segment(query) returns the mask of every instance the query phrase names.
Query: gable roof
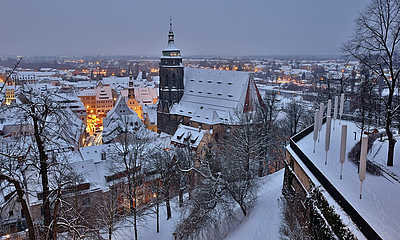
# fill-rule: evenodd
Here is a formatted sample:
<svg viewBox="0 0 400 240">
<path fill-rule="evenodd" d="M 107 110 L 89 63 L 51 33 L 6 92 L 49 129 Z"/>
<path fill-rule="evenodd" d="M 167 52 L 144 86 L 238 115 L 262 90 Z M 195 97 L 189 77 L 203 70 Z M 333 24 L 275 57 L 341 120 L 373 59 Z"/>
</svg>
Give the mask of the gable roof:
<svg viewBox="0 0 400 240">
<path fill-rule="evenodd" d="M 184 68 L 184 82 L 185 88 L 183 96 L 179 103 L 174 105 L 171 110 L 171 113 L 190 117 L 194 117 L 193 120 L 200 121 L 206 123 L 211 121 L 218 122 L 218 121 L 227 123 L 229 120 L 229 116 L 233 114 L 234 111 L 240 111 L 243 109 L 247 92 L 248 84 L 250 77 L 250 73 L 245 72 L 205 69 Z"/>
<path fill-rule="evenodd" d="M 204 137 L 204 136 L 208 130 L 200 129 L 192 127 L 187 126 L 180 124 L 178 128 L 171 139 L 171 142 L 174 143 L 184 144 L 189 143 L 191 147 L 197 148 Z"/>
</svg>

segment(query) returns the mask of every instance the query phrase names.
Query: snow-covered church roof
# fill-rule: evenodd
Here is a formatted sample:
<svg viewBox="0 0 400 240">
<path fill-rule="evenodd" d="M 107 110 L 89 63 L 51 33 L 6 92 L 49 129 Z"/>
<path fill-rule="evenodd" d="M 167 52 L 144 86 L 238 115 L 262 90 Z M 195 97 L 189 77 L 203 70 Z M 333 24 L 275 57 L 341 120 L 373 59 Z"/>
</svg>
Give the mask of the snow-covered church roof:
<svg viewBox="0 0 400 240">
<path fill-rule="evenodd" d="M 171 110 L 171 114 L 175 114 L 190 117 L 192 121 L 208 124 L 228 123 L 230 120 L 230 116 L 236 111 L 241 112 L 245 104 L 246 96 L 249 83 L 251 79 L 250 73 L 246 72 L 220 70 L 204 69 L 184 68 L 184 85 L 185 87 L 183 96 L 179 103 L 174 105 Z"/>
</svg>

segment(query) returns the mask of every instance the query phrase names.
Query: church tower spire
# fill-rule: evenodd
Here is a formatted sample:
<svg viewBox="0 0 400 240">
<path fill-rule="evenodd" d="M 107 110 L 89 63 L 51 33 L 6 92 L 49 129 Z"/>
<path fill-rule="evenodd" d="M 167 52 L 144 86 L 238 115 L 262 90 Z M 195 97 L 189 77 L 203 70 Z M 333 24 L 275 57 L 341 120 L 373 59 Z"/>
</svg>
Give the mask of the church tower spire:
<svg viewBox="0 0 400 240">
<path fill-rule="evenodd" d="M 172 19 L 170 16 L 170 27 L 168 37 L 168 43 L 172 41 L 173 43 L 174 39 L 174 36 L 172 28 Z"/>
<path fill-rule="evenodd" d="M 170 111 L 173 105 L 179 102 L 183 95 L 184 89 L 184 67 L 182 63 L 182 59 L 180 49 L 177 48 L 175 44 L 171 18 L 170 18 L 168 38 L 168 43 L 166 48 L 162 50 L 162 55 L 160 59 L 160 67 L 159 76 L 160 80 L 159 91 L 159 97 L 158 108 L 157 112 L 158 132 L 162 131 L 170 133 L 175 130 L 176 126 L 170 126 Z"/>
</svg>

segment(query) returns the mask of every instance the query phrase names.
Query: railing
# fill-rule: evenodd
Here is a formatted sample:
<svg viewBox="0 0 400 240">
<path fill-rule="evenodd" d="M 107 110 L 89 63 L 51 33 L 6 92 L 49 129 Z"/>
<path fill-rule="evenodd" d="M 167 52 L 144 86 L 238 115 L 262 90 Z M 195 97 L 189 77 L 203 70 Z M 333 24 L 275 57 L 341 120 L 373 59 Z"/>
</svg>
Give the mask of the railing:
<svg viewBox="0 0 400 240">
<path fill-rule="evenodd" d="M 315 177 L 332 197 L 342 208 L 350 217 L 364 235 L 366 237 L 369 239 L 382 239 L 374 230 L 364 219 L 353 207 L 339 192 L 323 174 L 319 170 L 313 163 L 301 150 L 297 145 L 296 142 L 300 140 L 309 134 L 313 132 L 314 125 L 310 126 L 294 136 L 290 140 L 290 146 L 292 150 L 296 153 L 299 158 L 307 167 Z M 326 118 L 324 118 L 322 123 L 326 123 Z"/>
</svg>

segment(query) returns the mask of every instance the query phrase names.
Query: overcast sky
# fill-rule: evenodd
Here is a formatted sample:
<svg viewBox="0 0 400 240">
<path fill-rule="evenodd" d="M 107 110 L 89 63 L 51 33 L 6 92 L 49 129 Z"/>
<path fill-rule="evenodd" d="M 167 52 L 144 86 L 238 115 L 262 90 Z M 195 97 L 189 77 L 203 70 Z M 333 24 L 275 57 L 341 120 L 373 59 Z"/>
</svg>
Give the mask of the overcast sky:
<svg viewBox="0 0 400 240">
<path fill-rule="evenodd" d="M 339 53 L 339 46 L 353 34 L 354 20 L 369 1 L 364 0 L 164 0 L 0 0 L 0 55 L 131 55 L 158 56 L 166 46 L 170 14 L 172 18 L 176 45 L 181 49 L 182 55 L 221 55 L 226 56 L 299 54 L 314 55 Z"/>
</svg>

